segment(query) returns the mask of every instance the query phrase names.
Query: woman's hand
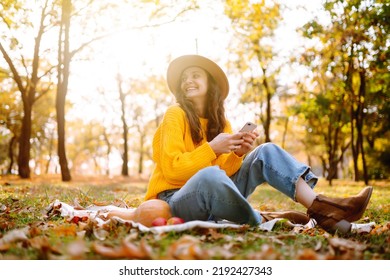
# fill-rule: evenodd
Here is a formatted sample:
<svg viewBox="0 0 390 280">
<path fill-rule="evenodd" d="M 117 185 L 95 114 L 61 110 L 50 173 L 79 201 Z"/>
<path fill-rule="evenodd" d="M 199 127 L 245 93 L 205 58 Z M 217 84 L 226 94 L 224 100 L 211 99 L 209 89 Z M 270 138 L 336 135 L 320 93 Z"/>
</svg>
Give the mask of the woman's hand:
<svg viewBox="0 0 390 280">
<path fill-rule="evenodd" d="M 242 156 L 250 151 L 253 147 L 253 143 L 259 135 L 258 132 L 254 131 L 253 132 L 249 132 L 239 133 L 244 135 L 242 137 L 243 142 L 240 146 L 240 147 L 233 151 L 239 156 Z"/>
<path fill-rule="evenodd" d="M 245 133 L 240 132 L 235 134 L 221 133 L 215 137 L 212 141 L 209 142 L 210 147 L 212 148 L 214 152 L 217 156 L 223 153 L 228 153 L 242 149 L 242 145 L 245 143 L 244 135 L 247 133 Z"/>
</svg>

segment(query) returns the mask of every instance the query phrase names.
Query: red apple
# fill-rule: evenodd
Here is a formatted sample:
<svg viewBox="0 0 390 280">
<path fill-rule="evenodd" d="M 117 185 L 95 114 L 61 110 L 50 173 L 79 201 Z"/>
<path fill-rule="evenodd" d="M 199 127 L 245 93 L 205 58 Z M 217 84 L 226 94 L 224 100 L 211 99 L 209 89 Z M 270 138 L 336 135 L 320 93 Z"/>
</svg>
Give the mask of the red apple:
<svg viewBox="0 0 390 280">
<path fill-rule="evenodd" d="M 152 222 L 152 226 L 163 226 L 167 224 L 167 220 L 166 219 L 162 217 L 159 217 L 155 219 Z"/>
<path fill-rule="evenodd" d="M 182 218 L 176 217 L 172 217 L 168 219 L 167 224 L 168 225 L 172 225 L 181 224 L 185 222 Z"/>
</svg>

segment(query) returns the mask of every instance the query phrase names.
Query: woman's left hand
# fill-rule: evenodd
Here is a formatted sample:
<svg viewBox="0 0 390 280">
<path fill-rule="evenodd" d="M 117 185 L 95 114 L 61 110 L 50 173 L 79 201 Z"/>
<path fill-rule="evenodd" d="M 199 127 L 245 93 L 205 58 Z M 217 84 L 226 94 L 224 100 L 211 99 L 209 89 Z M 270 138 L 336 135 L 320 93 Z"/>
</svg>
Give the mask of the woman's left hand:
<svg viewBox="0 0 390 280">
<path fill-rule="evenodd" d="M 234 151 L 236 155 L 241 156 L 242 156 L 250 151 L 253 147 L 253 143 L 259 135 L 258 132 L 254 131 L 252 132 L 245 132 L 244 136 L 241 138 L 245 141 L 240 145 L 240 147 L 235 150 Z"/>
</svg>

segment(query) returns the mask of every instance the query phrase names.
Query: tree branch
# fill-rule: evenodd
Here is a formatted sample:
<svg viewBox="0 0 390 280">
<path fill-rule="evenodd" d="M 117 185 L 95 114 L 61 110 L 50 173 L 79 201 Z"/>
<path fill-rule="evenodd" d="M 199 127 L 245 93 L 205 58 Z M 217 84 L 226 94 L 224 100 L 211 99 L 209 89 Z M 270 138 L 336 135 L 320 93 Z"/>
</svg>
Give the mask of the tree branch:
<svg viewBox="0 0 390 280">
<path fill-rule="evenodd" d="M 26 90 L 26 89 L 23 85 L 22 79 L 17 71 L 15 66 L 12 61 L 12 60 L 4 48 L 1 42 L 0 43 L 0 51 L 2 52 L 3 56 L 8 64 L 13 75 L 13 79 L 14 79 L 19 89 L 22 94 L 22 98 L 25 98 L 24 94 Z"/>
</svg>

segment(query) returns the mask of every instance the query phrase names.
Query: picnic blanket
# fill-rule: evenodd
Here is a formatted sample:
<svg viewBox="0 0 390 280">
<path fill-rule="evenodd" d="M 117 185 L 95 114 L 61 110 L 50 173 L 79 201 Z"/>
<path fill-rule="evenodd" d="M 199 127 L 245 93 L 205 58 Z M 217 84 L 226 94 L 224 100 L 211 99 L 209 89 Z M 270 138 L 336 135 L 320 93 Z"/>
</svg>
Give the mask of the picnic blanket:
<svg viewBox="0 0 390 280">
<path fill-rule="evenodd" d="M 179 232 L 189 230 L 196 228 L 212 228 L 216 229 L 229 228 L 233 228 L 238 229 L 246 227 L 245 225 L 237 224 L 224 220 L 216 222 L 214 221 L 204 221 L 198 220 L 186 222 L 181 224 L 147 227 L 131 220 L 127 220 L 114 216 L 108 219 L 108 213 L 111 211 L 129 211 L 129 208 L 120 207 L 113 205 L 100 206 L 94 205 L 84 208 L 76 207 L 60 201 L 56 200 L 46 208 L 46 212 L 49 217 L 55 215 L 59 215 L 73 221 L 75 218 L 78 220 L 88 219 L 94 222 L 97 228 L 97 229 L 102 228 L 107 224 L 114 221 L 124 224 L 128 224 L 142 232 L 150 232 L 156 234 L 160 234 L 173 231 Z M 295 231 L 316 227 L 316 221 L 312 219 L 305 225 L 294 224 L 289 221 L 284 219 L 277 218 L 264 223 L 263 223 L 258 226 L 260 230 L 268 231 L 272 231 L 278 221 L 282 220 Z M 352 223 L 352 232 L 369 232 L 375 223 L 360 224 Z M 104 236 L 96 236 L 100 239 L 104 239 Z"/>
</svg>

